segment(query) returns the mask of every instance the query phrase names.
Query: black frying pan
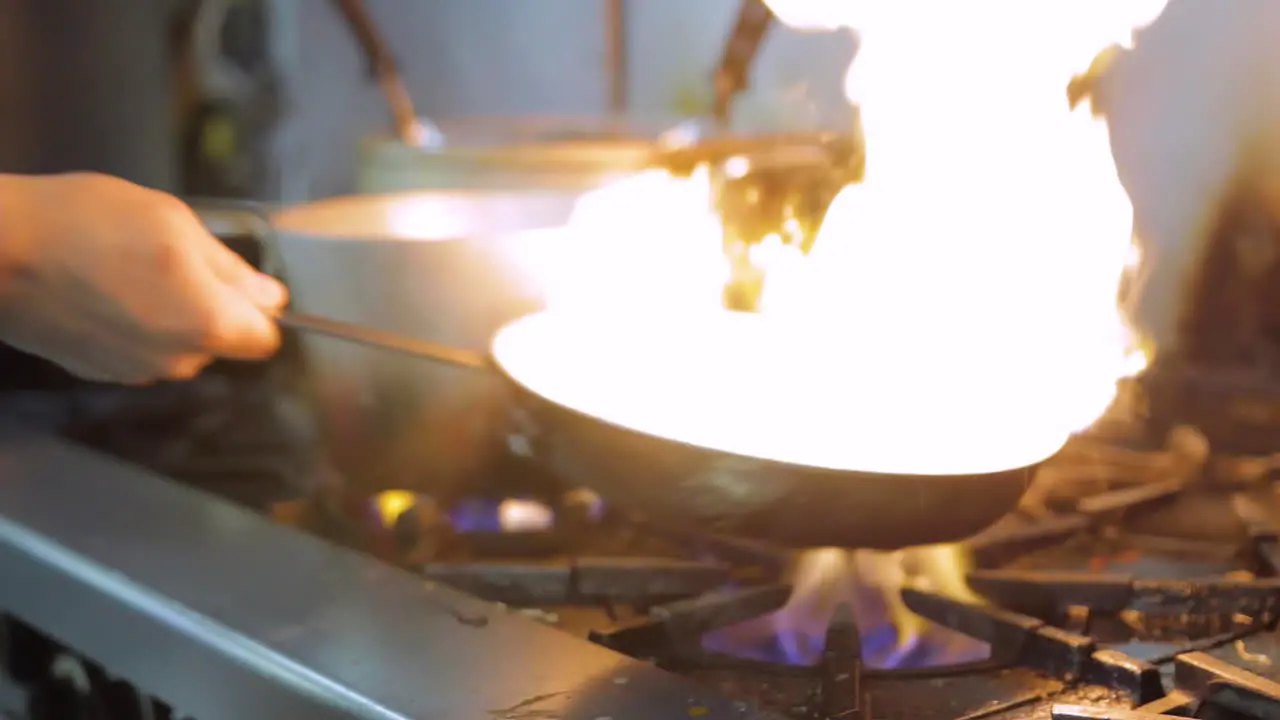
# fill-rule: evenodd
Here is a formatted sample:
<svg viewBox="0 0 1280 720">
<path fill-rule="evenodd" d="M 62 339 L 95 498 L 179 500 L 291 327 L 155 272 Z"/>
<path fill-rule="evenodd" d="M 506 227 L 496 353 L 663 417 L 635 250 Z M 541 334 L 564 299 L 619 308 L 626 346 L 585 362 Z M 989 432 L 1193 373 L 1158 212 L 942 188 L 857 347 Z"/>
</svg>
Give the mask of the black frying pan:
<svg viewBox="0 0 1280 720">
<path fill-rule="evenodd" d="M 794 547 L 833 546 L 884 549 L 961 540 L 989 526 L 1015 508 L 1039 463 L 1055 453 L 1065 439 L 1047 438 L 1034 450 L 948 475 L 936 464 L 923 473 L 881 462 L 875 471 L 852 469 L 847 462 L 797 462 L 780 442 L 758 449 L 734 432 L 720 432 L 698 418 L 716 420 L 706 406 L 717 403 L 733 405 L 729 418 L 768 418 L 756 405 L 757 393 L 775 391 L 789 382 L 783 367 L 767 367 L 758 360 L 761 342 L 786 342 L 756 333 L 755 315 L 728 314 L 739 330 L 720 335 L 690 327 L 673 331 L 668 323 L 634 324 L 540 313 L 514 321 L 496 334 L 488 357 L 312 317 L 285 315 L 280 324 L 457 365 L 497 370 L 511 388 L 513 422 L 539 460 L 566 482 L 595 490 L 610 503 L 656 522 L 754 538 Z M 793 436 L 824 422 L 821 417 L 797 415 L 789 425 L 785 418 L 769 420 Z M 996 449 L 1004 443 L 994 434 L 968 433 Z M 681 373 L 697 380 L 674 388 L 670 380 Z M 919 453 L 931 453 L 930 442 L 922 438 Z M 742 425 L 764 439 L 775 435 Z"/>
</svg>

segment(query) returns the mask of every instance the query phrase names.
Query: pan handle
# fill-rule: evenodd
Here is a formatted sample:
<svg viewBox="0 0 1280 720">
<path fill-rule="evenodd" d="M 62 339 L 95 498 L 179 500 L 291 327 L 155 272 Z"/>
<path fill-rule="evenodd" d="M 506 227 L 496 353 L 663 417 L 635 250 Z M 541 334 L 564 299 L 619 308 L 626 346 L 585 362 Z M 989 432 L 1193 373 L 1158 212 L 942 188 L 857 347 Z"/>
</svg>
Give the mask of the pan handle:
<svg viewBox="0 0 1280 720">
<path fill-rule="evenodd" d="M 284 312 L 276 319 L 281 326 L 300 331 L 308 332 L 456 367 L 468 369 L 485 369 L 491 366 L 484 354 L 450 347 L 393 333 L 389 333 L 362 326 L 304 314 Z"/>
<path fill-rule="evenodd" d="M 451 347 L 326 318 L 286 311 L 276 319 L 283 328 L 323 335 L 333 338 L 466 369 L 485 369 L 491 366 L 484 354 Z M 262 205 L 221 201 L 191 201 L 190 205 L 210 233 L 224 241 L 243 238 L 257 242 L 261 260 L 260 271 L 279 277 L 274 229 L 267 211 Z"/>
</svg>

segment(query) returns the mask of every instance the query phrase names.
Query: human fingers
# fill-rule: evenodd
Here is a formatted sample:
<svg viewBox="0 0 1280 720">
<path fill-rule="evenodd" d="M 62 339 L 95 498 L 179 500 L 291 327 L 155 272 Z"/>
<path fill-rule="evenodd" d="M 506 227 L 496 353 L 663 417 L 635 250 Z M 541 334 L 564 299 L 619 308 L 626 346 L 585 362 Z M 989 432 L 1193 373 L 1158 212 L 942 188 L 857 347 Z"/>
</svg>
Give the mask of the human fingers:
<svg viewBox="0 0 1280 720">
<path fill-rule="evenodd" d="M 178 381 L 191 379 L 197 376 L 209 365 L 213 362 L 214 358 L 210 353 L 189 353 L 166 358 L 162 363 L 158 377 L 165 380 Z"/>
<path fill-rule="evenodd" d="M 184 205 L 179 210 L 167 213 L 165 234 L 172 242 L 176 274 L 186 308 L 181 314 L 183 329 L 170 357 L 203 354 L 232 359 L 254 360 L 269 357 L 279 346 L 279 333 L 272 315 L 288 298 L 279 282 L 260 273 L 209 233 L 191 210 Z M 177 372 L 191 372 L 188 361 L 173 369 Z"/>
<path fill-rule="evenodd" d="M 170 342 L 148 343 L 113 332 L 101 326 L 90 326 L 84 334 L 64 337 L 60 347 L 51 349 L 50 356 L 58 359 L 65 368 L 77 375 L 92 380 L 133 385 L 144 385 L 163 380 L 176 381 L 194 378 L 215 359 L 211 353 L 169 350 Z"/>
<path fill-rule="evenodd" d="M 243 360 L 255 360 L 266 359 L 275 353 L 280 343 L 279 330 L 272 312 L 264 309 L 238 288 L 225 284 L 210 273 L 207 283 L 202 290 L 201 302 L 205 307 L 204 315 L 206 319 L 202 348 L 219 357 Z"/>
<path fill-rule="evenodd" d="M 279 310 L 287 303 L 288 294 L 282 283 L 270 276 L 260 272 L 210 232 L 194 209 L 176 198 L 167 194 L 156 192 L 159 203 L 165 210 L 165 221 L 168 225 L 168 232 L 201 257 L 215 276 L 228 285 L 241 291 L 254 303 L 265 310 L 272 312 Z"/>
<path fill-rule="evenodd" d="M 229 284 L 209 260 L 208 252 L 190 247 L 184 254 L 181 286 L 187 308 L 184 312 L 184 329 L 170 356 L 203 353 L 230 359 L 252 360 L 268 358 L 279 346 L 279 332 L 274 319 L 274 309 L 266 310 L 240 285 Z"/>
<path fill-rule="evenodd" d="M 140 386 L 151 384 L 158 381 L 179 381 L 194 378 L 213 361 L 212 355 L 205 353 L 191 353 L 175 355 L 158 354 L 154 350 L 135 347 L 127 347 L 104 338 L 99 338 L 92 353 L 77 352 L 74 348 L 49 349 L 45 354 L 74 375 L 91 381 Z"/>
<path fill-rule="evenodd" d="M 269 312 L 275 312 L 284 307 L 288 300 L 287 290 L 279 280 L 259 271 L 216 238 L 208 234 L 205 241 L 200 243 L 200 249 L 214 275 L 228 285 L 241 291 L 258 307 Z"/>
<path fill-rule="evenodd" d="M 144 385 L 161 378 L 167 373 L 162 361 L 167 355 L 146 338 L 131 332 L 127 325 L 121 325 L 104 303 L 92 305 L 87 313 L 73 303 L 47 302 L 29 303 L 34 312 L 9 317 L 4 329 L 6 343 L 50 361 L 76 376 L 90 381 L 134 385 Z"/>
</svg>

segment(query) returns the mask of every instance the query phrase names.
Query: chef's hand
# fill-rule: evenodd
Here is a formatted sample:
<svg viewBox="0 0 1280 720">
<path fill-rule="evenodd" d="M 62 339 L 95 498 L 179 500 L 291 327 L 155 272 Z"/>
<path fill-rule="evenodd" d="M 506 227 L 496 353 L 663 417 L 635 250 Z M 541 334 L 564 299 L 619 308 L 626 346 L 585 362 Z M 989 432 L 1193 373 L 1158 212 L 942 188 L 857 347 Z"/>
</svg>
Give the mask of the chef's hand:
<svg viewBox="0 0 1280 720">
<path fill-rule="evenodd" d="M 1134 229 L 1142 255 L 1140 271 L 1122 303 L 1147 348 L 1160 354 L 1178 349 L 1179 332 L 1194 299 L 1194 289 L 1224 204 L 1242 181 L 1261 194 L 1280 177 L 1280 4 L 1272 0 L 1234 0 L 1226 6 L 1218 0 L 1170 0 L 1161 17 L 1137 33 L 1132 51 L 1120 52 L 1093 79 L 1093 107 L 1107 119 L 1117 171 L 1134 207 Z"/>
<path fill-rule="evenodd" d="M 215 358 L 258 359 L 272 355 L 280 342 L 272 314 L 284 305 L 287 293 L 279 282 L 258 272 L 207 232 L 191 209 L 172 196 L 101 174 L 75 174 L 44 177 L 0 176 L 0 341 L 43 357 L 86 379 L 133 384 L 193 377 Z"/>
</svg>

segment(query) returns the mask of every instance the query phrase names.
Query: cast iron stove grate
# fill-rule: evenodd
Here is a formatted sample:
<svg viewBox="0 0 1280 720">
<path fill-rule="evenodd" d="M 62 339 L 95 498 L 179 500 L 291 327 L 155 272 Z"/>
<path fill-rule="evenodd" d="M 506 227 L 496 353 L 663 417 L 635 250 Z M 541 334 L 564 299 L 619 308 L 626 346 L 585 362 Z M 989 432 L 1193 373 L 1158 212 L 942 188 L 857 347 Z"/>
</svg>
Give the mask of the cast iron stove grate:
<svg viewBox="0 0 1280 720">
<path fill-rule="evenodd" d="M 904 604 L 925 620 L 990 645 L 990 659 L 946 667 L 884 670 L 867 666 L 850 608 L 839 605 L 824 635 L 819 662 L 806 666 L 749 660 L 703 649 L 702 636 L 779 610 L 792 594 L 784 579 L 789 553 L 760 543 L 665 529 L 614 519 L 592 524 L 559 504 L 571 528 L 529 533 L 452 534 L 444 513 L 416 514 L 416 537 L 431 536 L 432 557 L 413 561 L 428 578 L 515 608 L 531 616 L 615 650 L 698 680 L 743 703 L 798 718 L 1058 718 L 1231 717 L 1280 718 L 1280 638 L 1274 633 L 1280 606 L 1280 579 L 1277 575 L 1280 502 L 1256 486 L 1215 495 L 1242 539 L 1195 539 L 1171 523 L 1164 534 L 1149 532 L 1171 504 L 1203 502 L 1185 483 L 1151 483 L 1079 497 L 1071 506 L 1035 518 L 1013 517 L 966 543 L 978 565 L 967 578 L 985 602 L 969 603 L 915 586 L 901 589 Z"/>
<path fill-rule="evenodd" d="M 873 667 L 848 607 L 837 608 L 816 662 L 807 666 L 755 661 L 708 651 L 697 639 L 775 611 L 792 595 L 785 578 L 790 556 L 768 545 L 692 532 L 680 533 L 614 517 L 597 518 L 590 493 L 568 492 L 549 503 L 559 512 L 552 530 L 530 532 L 458 532 L 457 521 L 435 503 L 421 503 L 402 513 L 378 546 L 430 579 L 512 607 L 567 632 L 683 675 L 740 703 L 745 717 L 755 708 L 795 718 L 953 719 L 976 718 L 1197 716 L 1205 719 L 1280 716 L 1280 640 L 1275 633 L 1280 589 L 1277 567 L 1280 507 L 1269 483 L 1196 483 L 1160 470 L 1139 483 L 1047 503 L 1039 516 L 1014 516 L 966 543 L 977 564 L 968 581 L 986 600 L 969 604 L 919 586 L 902 588 L 902 600 L 919 616 L 990 646 L 990 660 L 947 667 L 884 671 Z M 686 715 L 700 718 L 701 705 L 690 705 Z M 1204 532 L 1209 526 L 1229 528 L 1230 532 Z"/>
</svg>

